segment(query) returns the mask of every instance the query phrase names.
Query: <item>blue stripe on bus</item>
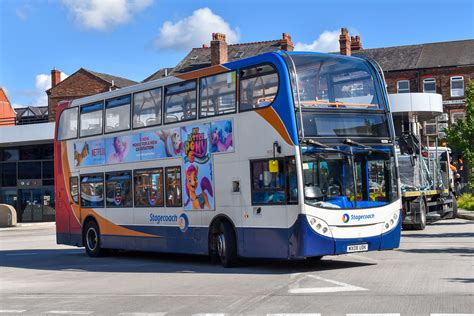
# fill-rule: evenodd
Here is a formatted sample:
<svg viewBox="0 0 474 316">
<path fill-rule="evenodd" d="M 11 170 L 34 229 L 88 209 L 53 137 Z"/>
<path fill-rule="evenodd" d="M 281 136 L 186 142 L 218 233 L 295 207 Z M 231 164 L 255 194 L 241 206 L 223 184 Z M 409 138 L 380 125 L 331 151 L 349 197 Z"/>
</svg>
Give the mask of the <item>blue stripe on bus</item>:
<svg viewBox="0 0 474 316">
<path fill-rule="evenodd" d="M 326 237 L 315 233 L 308 223 L 305 215 L 300 214 L 294 225 L 289 228 L 237 228 L 239 256 L 251 258 L 273 258 L 278 259 L 299 258 L 347 253 L 347 246 L 355 244 L 367 243 L 369 251 L 392 249 L 399 246 L 400 240 L 401 222 L 393 229 L 385 234 L 363 238 L 335 239 Z M 129 225 L 124 227 L 133 230 L 149 234 L 168 237 L 135 237 L 113 236 L 107 235 L 102 237 L 103 246 L 107 248 L 122 248 L 146 251 L 152 251 L 197 254 L 208 254 L 208 227 L 190 227 L 183 233 L 178 227 L 162 226 L 148 226 Z"/>
</svg>

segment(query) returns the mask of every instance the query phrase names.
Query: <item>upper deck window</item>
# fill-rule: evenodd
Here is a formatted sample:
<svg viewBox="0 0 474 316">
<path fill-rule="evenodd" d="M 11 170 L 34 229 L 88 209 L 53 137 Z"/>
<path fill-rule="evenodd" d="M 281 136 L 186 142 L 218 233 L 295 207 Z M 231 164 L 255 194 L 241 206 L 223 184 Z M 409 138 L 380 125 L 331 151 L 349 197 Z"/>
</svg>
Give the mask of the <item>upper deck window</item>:
<svg viewBox="0 0 474 316">
<path fill-rule="evenodd" d="M 276 70 L 271 64 L 266 64 L 240 70 L 240 110 L 243 111 L 264 107 L 269 105 L 272 103 L 276 96 L 278 88 L 278 75 Z"/>
<path fill-rule="evenodd" d="M 165 123 L 171 123 L 180 121 L 184 121 L 196 119 L 196 85 L 196 81 L 193 80 L 165 87 Z"/>
<path fill-rule="evenodd" d="M 161 87 L 156 89 L 140 92 L 134 94 L 133 119 L 133 128 L 147 127 L 161 124 L 162 89 Z"/>
<path fill-rule="evenodd" d="M 290 55 L 293 61 L 296 69 L 296 73 L 292 72 L 292 86 L 296 106 L 299 99 L 301 106 L 306 108 L 363 109 L 379 110 L 384 108 L 379 99 L 377 85 L 375 78 L 375 74 L 367 62 L 359 59 L 336 56 L 320 55 Z M 288 63 L 290 69 L 294 69 L 292 61 Z M 294 81 L 297 77 L 298 82 Z"/>
<path fill-rule="evenodd" d="M 105 129 L 106 133 L 121 131 L 130 129 L 130 109 L 131 99 L 130 95 L 112 99 L 106 101 L 105 120 L 106 120 Z"/>
<path fill-rule="evenodd" d="M 81 137 L 97 135 L 102 134 L 103 128 L 103 102 L 98 102 L 93 104 L 92 104 L 81 107 L 80 124 L 80 135 Z"/>
<path fill-rule="evenodd" d="M 58 140 L 65 140 L 75 138 L 77 138 L 78 120 L 78 107 L 67 109 L 62 112 L 59 122 L 58 131 Z"/>
<path fill-rule="evenodd" d="M 230 72 L 226 73 L 220 74 L 214 76 L 206 77 L 200 79 L 200 117 L 205 117 L 225 114 L 230 113 L 235 113 L 236 107 L 236 72 Z"/>
</svg>

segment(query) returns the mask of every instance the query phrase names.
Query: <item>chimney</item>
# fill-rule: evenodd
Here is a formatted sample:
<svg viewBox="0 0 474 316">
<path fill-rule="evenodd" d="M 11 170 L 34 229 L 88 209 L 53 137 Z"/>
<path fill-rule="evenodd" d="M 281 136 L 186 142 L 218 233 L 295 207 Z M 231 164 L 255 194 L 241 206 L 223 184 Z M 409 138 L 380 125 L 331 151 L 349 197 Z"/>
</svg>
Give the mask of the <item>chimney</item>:
<svg viewBox="0 0 474 316">
<path fill-rule="evenodd" d="M 360 40 L 360 36 L 355 36 L 355 39 L 353 35 L 351 38 L 351 51 L 357 51 L 362 49 L 361 41 Z"/>
<path fill-rule="evenodd" d="M 61 72 L 55 68 L 54 67 L 51 71 L 51 85 L 52 89 L 54 87 L 61 82 Z"/>
<path fill-rule="evenodd" d="M 340 49 L 340 54 L 344 55 L 351 56 L 351 40 L 349 36 L 347 28 L 341 28 L 341 33 L 339 37 Z"/>
<path fill-rule="evenodd" d="M 225 40 L 225 34 L 219 33 L 212 33 L 211 50 L 211 65 L 216 65 L 226 63 L 228 60 L 228 46 Z"/>
<path fill-rule="evenodd" d="M 282 50 L 287 51 L 292 51 L 294 50 L 294 46 L 290 35 L 286 33 L 284 33 L 282 34 L 282 38 L 280 41 L 280 46 Z"/>
</svg>

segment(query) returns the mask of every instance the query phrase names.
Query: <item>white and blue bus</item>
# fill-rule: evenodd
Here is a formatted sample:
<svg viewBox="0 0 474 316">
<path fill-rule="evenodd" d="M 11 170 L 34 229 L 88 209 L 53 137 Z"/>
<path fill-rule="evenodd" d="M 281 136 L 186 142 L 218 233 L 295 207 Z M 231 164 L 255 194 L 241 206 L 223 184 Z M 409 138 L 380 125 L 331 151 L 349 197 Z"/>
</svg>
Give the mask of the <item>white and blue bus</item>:
<svg viewBox="0 0 474 316">
<path fill-rule="evenodd" d="M 303 259 L 355 252 L 393 249 L 399 246 L 401 226 L 401 204 L 394 147 L 394 135 L 384 81 L 377 66 L 364 59 L 330 54 L 281 52 L 270 53 L 152 81 L 59 104 L 55 142 L 55 164 L 57 243 L 84 246 L 88 255 L 99 256 L 107 249 L 118 249 L 213 255 L 226 267 L 235 265 L 239 257 L 255 258 Z"/>
</svg>

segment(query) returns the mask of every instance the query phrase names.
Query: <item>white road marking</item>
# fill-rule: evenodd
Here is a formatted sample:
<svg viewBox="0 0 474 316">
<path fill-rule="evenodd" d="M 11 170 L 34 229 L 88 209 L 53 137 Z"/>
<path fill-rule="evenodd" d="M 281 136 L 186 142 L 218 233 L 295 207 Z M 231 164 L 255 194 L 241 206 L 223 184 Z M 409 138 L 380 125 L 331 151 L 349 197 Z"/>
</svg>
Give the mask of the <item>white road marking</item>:
<svg viewBox="0 0 474 316">
<path fill-rule="evenodd" d="M 431 313 L 430 316 L 474 316 L 474 314 L 458 314 L 442 313 Z"/>
<path fill-rule="evenodd" d="M 346 314 L 346 316 L 400 316 L 400 314 L 398 313 L 363 313 L 359 314 Z"/>
<path fill-rule="evenodd" d="M 166 312 L 156 312 L 152 313 L 138 312 L 130 312 L 126 313 L 121 313 L 117 315 L 135 316 L 163 316 L 167 314 Z"/>
<path fill-rule="evenodd" d="M 27 310 L 0 310 L 0 313 L 14 314 L 15 313 L 22 313 L 26 311 Z"/>
<path fill-rule="evenodd" d="M 194 314 L 191 315 L 195 316 L 225 316 L 228 314 L 222 313 L 198 313 Z"/>
<path fill-rule="evenodd" d="M 275 313 L 271 314 L 267 314 L 267 316 L 321 316 L 321 314 L 317 313 Z"/>
<path fill-rule="evenodd" d="M 39 253 L 12 253 L 10 254 L 5 254 L 5 256 L 23 256 L 32 255 L 36 255 Z"/>
<path fill-rule="evenodd" d="M 296 287 L 288 289 L 289 294 L 299 294 L 322 293 L 333 293 L 337 292 L 356 291 L 367 291 L 368 289 L 333 280 L 327 279 L 317 276 L 311 275 L 307 275 L 307 277 L 313 278 L 317 280 L 337 285 L 338 286 L 327 287 L 305 288 L 299 288 L 298 285 L 302 279 L 296 282 Z"/>
<path fill-rule="evenodd" d="M 54 310 L 52 311 L 47 311 L 46 314 L 58 314 L 75 315 L 88 315 L 94 313 L 93 311 L 66 311 Z"/>
<path fill-rule="evenodd" d="M 72 296 L 75 298 L 82 298 L 103 297 L 222 297 L 227 295 L 209 294 L 93 294 L 63 295 L 55 295 L 57 294 L 52 295 L 48 294 L 44 295 L 37 295 L 33 294 L 31 295 L 19 295 L 9 296 L 9 299 L 32 299 L 47 298 L 52 299 L 71 298 Z"/>
</svg>

